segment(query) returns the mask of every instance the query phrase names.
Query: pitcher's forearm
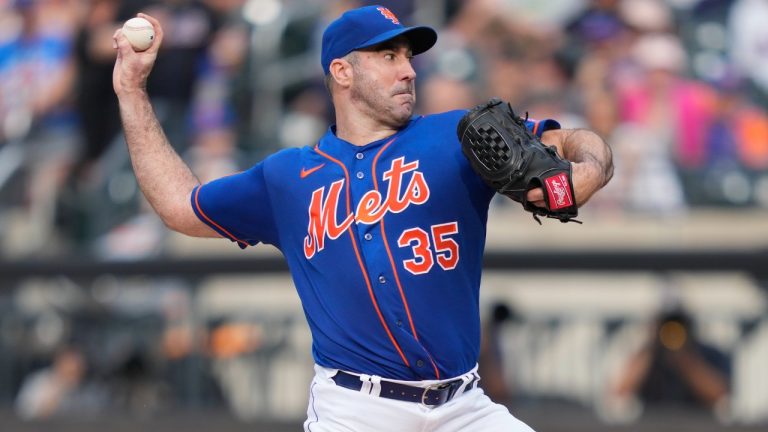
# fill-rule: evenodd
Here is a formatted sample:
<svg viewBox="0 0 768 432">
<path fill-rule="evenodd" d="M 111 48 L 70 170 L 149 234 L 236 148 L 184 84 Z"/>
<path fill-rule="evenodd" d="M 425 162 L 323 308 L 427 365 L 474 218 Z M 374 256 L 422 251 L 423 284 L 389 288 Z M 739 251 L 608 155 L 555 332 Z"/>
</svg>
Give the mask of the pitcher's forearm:
<svg viewBox="0 0 768 432">
<path fill-rule="evenodd" d="M 199 182 L 189 168 L 169 143 L 156 116 L 145 91 L 138 90 L 127 94 L 120 94 L 120 112 L 127 144 L 133 168 L 140 187 L 146 198 L 165 224 L 175 230 L 193 235 L 200 233 L 188 232 L 191 227 L 195 227 L 199 222 L 193 212 L 189 203 L 189 197 L 192 190 Z"/>
<path fill-rule="evenodd" d="M 596 183 L 601 187 L 606 185 L 613 175 L 613 168 L 612 153 L 610 148 L 599 135 L 587 130 L 581 129 L 569 130 L 565 139 L 564 148 L 564 154 L 565 158 L 575 163 L 587 165 L 594 178 Z"/>
<path fill-rule="evenodd" d="M 571 161 L 573 170 L 573 178 L 576 200 L 579 206 L 585 204 L 593 194 L 607 184 L 613 175 L 613 165 L 611 149 L 600 136 L 588 130 L 580 129 L 562 129 L 545 132 L 541 140 L 548 145 L 555 145 L 562 156 Z"/>
</svg>

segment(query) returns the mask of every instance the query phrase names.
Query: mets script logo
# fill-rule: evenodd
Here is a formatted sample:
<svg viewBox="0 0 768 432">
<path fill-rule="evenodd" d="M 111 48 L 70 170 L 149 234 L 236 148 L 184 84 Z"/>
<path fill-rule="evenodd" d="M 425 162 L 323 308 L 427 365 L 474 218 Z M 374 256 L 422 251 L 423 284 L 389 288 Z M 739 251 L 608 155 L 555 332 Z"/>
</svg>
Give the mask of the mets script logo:
<svg viewBox="0 0 768 432">
<path fill-rule="evenodd" d="M 315 190 L 312 195 L 308 211 L 309 216 L 308 233 L 304 240 L 304 252 L 307 259 L 311 259 L 316 253 L 324 249 L 326 238 L 334 240 L 341 236 L 353 223 L 364 224 L 373 224 L 378 222 L 388 213 L 398 213 L 402 212 L 411 205 L 421 205 L 428 201 L 430 192 L 422 172 L 416 171 L 419 166 L 419 160 L 407 164 L 403 157 L 392 161 L 390 169 L 384 172 L 382 178 L 387 184 L 386 197 L 377 190 L 370 190 L 361 198 L 354 213 L 350 213 L 341 221 L 337 220 L 338 209 L 345 180 L 341 179 L 331 184 L 327 192 L 325 186 Z M 406 185 L 405 173 L 414 172 Z"/>
<path fill-rule="evenodd" d="M 387 8 L 383 7 L 378 7 L 377 9 L 383 16 L 391 21 L 396 25 L 401 24 L 396 16 L 396 15 Z"/>
</svg>

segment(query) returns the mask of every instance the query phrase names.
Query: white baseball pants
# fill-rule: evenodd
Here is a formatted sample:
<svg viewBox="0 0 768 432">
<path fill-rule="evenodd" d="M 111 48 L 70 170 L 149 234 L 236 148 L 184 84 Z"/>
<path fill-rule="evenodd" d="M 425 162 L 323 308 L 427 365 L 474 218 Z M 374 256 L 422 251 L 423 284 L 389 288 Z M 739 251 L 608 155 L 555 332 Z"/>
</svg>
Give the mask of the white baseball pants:
<svg viewBox="0 0 768 432">
<path fill-rule="evenodd" d="M 304 432 L 535 432 L 531 428 L 513 416 L 505 406 L 495 403 L 485 395 L 481 388 L 476 387 L 456 396 L 442 406 L 431 408 L 417 403 L 394 400 L 371 395 L 370 389 L 355 391 L 339 386 L 331 379 L 337 371 L 316 365 L 314 378 L 310 386 L 307 419 L 304 423 Z M 394 381 L 414 386 L 423 387 L 437 384 L 441 381 Z M 476 372 L 476 368 L 465 375 L 470 376 Z"/>
</svg>

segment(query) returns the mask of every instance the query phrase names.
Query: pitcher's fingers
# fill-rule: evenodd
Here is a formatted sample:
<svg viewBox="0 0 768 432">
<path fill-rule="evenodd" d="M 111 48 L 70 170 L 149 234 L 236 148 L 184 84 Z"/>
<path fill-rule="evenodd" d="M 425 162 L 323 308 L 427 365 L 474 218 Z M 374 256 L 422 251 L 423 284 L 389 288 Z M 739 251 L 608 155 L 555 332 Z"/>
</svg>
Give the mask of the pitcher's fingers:
<svg viewBox="0 0 768 432">
<path fill-rule="evenodd" d="M 122 31 L 119 28 L 114 31 L 112 38 L 113 40 L 112 45 L 113 49 L 118 49 L 118 45 L 117 40 L 118 34 Z"/>
<path fill-rule="evenodd" d="M 119 28 L 115 33 L 113 37 L 113 41 L 117 44 L 118 55 L 125 55 L 129 53 L 134 53 L 133 49 L 128 40 Z"/>
<path fill-rule="evenodd" d="M 539 201 L 544 201 L 544 192 L 542 188 L 535 188 L 528 191 L 526 196 L 527 200 L 532 202 Z"/>
<path fill-rule="evenodd" d="M 137 16 L 148 20 L 152 25 L 155 33 L 155 37 L 153 42 L 147 51 L 154 52 L 158 51 L 163 39 L 164 35 L 163 30 L 161 26 L 159 21 L 155 18 L 149 15 L 142 13 L 138 13 Z"/>
</svg>

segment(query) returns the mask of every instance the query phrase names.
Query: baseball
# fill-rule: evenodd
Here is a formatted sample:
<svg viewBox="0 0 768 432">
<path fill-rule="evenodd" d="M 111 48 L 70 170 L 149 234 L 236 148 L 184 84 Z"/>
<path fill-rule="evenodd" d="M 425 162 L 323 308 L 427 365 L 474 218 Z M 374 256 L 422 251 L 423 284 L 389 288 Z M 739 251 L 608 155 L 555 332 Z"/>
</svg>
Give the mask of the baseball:
<svg viewBox="0 0 768 432">
<path fill-rule="evenodd" d="M 143 51 L 149 48 L 153 42 L 155 35 L 153 25 L 147 20 L 140 17 L 136 17 L 130 19 L 125 22 L 122 28 L 122 32 L 129 41 L 135 51 Z"/>
</svg>

